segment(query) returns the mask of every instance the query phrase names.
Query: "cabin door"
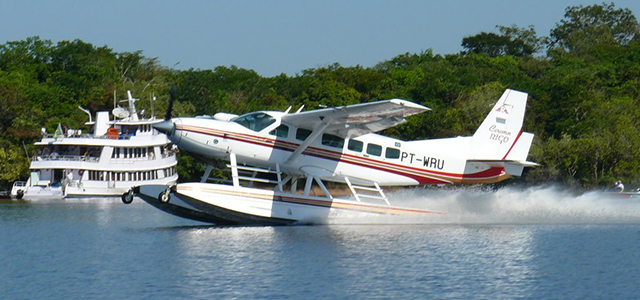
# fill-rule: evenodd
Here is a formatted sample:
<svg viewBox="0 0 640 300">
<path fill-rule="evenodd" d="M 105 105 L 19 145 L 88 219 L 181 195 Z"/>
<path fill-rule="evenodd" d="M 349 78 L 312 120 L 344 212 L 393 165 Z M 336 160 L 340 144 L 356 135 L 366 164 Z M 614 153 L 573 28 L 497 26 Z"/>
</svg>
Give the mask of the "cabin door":
<svg viewBox="0 0 640 300">
<path fill-rule="evenodd" d="M 51 179 L 50 183 L 53 184 L 60 182 L 63 178 L 63 170 L 61 169 L 54 169 L 53 171 L 53 175 Z"/>
</svg>

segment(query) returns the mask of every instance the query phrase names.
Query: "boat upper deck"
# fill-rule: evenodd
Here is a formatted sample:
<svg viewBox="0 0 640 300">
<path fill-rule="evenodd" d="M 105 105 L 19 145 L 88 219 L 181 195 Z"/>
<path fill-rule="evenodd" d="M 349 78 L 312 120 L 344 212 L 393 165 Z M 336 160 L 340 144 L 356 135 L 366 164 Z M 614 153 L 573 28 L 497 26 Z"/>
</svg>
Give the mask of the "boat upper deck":
<svg viewBox="0 0 640 300">
<path fill-rule="evenodd" d="M 108 128 L 104 134 L 83 133 L 81 130 L 69 129 L 66 132 L 50 134 L 43 134 L 41 141 L 34 143 L 39 146 L 53 145 L 63 145 L 112 146 L 122 146 L 125 144 L 131 147 L 148 145 L 149 146 L 167 144 L 168 140 L 166 136 L 153 128 L 152 125 L 163 120 L 155 120 L 151 123 L 146 122 L 137 124 L 133 122 L 122 122 L 124 123 L 115 122 L 114 126 Z"/>
</svg>

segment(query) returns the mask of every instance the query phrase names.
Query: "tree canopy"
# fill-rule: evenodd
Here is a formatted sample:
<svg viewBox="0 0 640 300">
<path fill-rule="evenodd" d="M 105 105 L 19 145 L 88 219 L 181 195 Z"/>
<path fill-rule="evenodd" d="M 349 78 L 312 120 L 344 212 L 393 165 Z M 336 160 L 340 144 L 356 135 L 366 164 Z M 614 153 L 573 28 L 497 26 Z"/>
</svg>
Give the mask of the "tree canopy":
<svg viewBox="0 0 640 300">
<path fill-rule="evenodd" d="M 636 39 L 639 30 L 637 21 L 635 17 L 629 9 L 616 9 L 614 3 L 608 4 L 604 3 L 601 5 L 592 5 L 584 7 L 581 5 L 568 7 L 562 20 L 551 30 L 550 37 L 550 41 L 551 49 L 561 49 L 568 52 L 581 53 L 588 50 L 594 46 L 599 44 L 606 45 L 627 45 L 632 41 Z"/>
<path fill-rule="evenodd" d="M 519 28 L 516 24 L 509 27 L 503 26 L 496 26 L 499 30 L 501 34 L 482 32 L 476 35 L 463 38 L 461 46 L 465 49 L 465 53 L 485 54 L 491 57 L 504 56 L 506 55 L 518 57 L 532 55 L 540 50 L 545 42 L 543 38 L 538 38 L 533 25 L 527 29 Z"/>
</svg>

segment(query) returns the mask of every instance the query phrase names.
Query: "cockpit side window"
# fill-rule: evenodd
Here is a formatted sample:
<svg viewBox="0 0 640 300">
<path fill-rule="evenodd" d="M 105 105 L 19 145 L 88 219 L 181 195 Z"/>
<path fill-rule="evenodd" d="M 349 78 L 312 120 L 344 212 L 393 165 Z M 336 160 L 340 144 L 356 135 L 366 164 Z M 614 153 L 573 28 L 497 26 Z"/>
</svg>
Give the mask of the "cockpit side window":
<svg viewBox="0 0 640 300">
<path fill-rule="evenodd" d="M 274 129 L 269 132 L 270 135 L 274 135 L 281 138 L 286 138 L 288 137 L 289 127 L 286 125 L 282 124 L 275 129 Z"/>
<path fill-rule="evenodd" d="M 275 119 L 269 115 L 265 113 L 259 112 L 255 112 L 257 113 L 252 113 L 241 116 L 232 121 L 235 122 L 251 130 L 258 132 L 262 130 L 275 122 Z"/>
</svg>

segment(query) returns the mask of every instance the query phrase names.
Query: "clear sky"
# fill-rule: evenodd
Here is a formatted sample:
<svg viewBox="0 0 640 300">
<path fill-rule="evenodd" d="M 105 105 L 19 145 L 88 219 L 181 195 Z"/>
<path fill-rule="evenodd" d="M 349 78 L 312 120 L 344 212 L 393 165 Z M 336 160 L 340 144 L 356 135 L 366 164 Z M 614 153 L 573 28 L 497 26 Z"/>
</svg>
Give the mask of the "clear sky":
<svg viewBox="0 0 640 300">
<path fill-rule="evenodd" d="M 0 0 L 0 43 L 25 39 L 35 35 L 54 41 L 80 39 L 98 46 L 107 46 L 118 52 L 142 50 L 145 56 L 158 58 L 162 65 L 179 69 L 212 69 L 220 65 L 252 69 L 264 76 L 273 76 L 283 73 L 294 75 L 308 68 L 316 68 L 337 62 L 344 66 L 360 66 L 369 67 L 403 53 L 416 53 L 429 49 L 440 54 L 457 53 L 462 50 L 460 44 L 464 37 L 486 31 L 496 32 L 495 25 L 517 25 L 523 28 L 533 24 L 539 36 L 548 36 L 551 29 L 562 19 L 566 6 L 599 4 L 603 1 L 543 0 L 396 0 L 326 0 L 320 1 L 298 0 L 98 0 Z M 629 8 L 640 19 L 640 0 L 614 1 L 617 8 Z"/>
</svg>

